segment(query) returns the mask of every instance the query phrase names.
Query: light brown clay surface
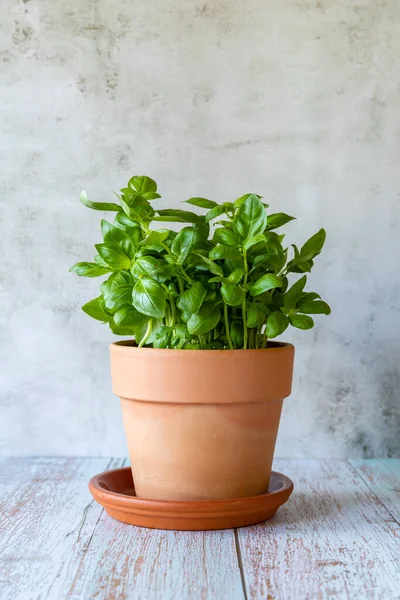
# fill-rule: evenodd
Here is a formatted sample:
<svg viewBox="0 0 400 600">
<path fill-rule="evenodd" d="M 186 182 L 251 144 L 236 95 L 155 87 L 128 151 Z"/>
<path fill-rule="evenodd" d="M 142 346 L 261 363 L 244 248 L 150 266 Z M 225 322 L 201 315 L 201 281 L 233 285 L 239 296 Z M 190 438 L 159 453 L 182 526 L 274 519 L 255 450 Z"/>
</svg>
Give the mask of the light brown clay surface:
<svg viewBox="0 0 400 600">
<path fill-rule="evenodd" d="M 271 343 L 269 348 L 256 350 L 181 350 L 138 348 L 128 341 L 110 344 L 112 383 L 113 393 L 120 397 L 163 402 L 198 403 L 229 403 L 264 402 L 270 400 L 282 399 L 290 395 L 291 391 L 294 350 L 293 344 Z"/>
<path fill-rule="evenodd" d="M 288 344 L 277 344 L 265 350 L 205 351 L 142 349 L 123 343 L 111 344 L 111 364 L 114 393 L 120 396 L 132 470 L 137 496 L 155 500 L 211 500 L 243 497 L 264 494 L 268 487 L 283 399 L 290 394 L 291 388 L 294 348 Z"/>
<path fill-rule="evenodd" d="M 272 517 L 280 506 L 286 502 L 293 490 L 293 483 L 287 476 L 272 471 L 269 492 L 265 494 L 245 498 L 224 500 L 192 502 L 180 501 L 159 501 L 140 499 L 136 497 L 130 468 L 123 468 L 107 471 L 95 476 L 90 480 L 89 488 L 95 500 L 102 505 L 110 516 L 120 521 L 138 526 L 159 529 L 186 530 L 203 530 L 224 529 L 256 524 Z"/>
</svg>

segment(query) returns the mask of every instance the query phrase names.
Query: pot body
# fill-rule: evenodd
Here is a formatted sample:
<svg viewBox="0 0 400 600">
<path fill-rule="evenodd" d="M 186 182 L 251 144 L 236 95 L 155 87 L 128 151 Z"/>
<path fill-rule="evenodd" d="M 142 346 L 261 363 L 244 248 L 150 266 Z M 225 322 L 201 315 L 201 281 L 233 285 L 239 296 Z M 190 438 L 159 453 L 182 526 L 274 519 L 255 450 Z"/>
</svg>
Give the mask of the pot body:
<svg viewBox="0 0 400 600">
<path fill-rule="evenodd" d="M 275 343 L 270 348 L 259 350 L 173 350 L 138 348 L 127 341 L 110 345 L 113 392 L 120 397 L 134 484 L 137 497 L 158 500 L 210 500 L 245 497 L 266 493 L 268 486 L 283 400 L 291 391 L 294 350 L 292 345 Z"/>
</svg>

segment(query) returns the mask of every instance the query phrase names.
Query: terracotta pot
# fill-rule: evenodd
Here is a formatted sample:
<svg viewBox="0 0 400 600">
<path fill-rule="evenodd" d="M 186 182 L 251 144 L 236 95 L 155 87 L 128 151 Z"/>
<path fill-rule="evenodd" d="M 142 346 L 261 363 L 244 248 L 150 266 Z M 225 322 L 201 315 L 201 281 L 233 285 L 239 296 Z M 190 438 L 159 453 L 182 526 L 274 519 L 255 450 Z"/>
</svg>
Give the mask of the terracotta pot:
<svg viewBox="0 0 400 600">
<path fill-rule="evenodd" d="M 263 350 L 174 350 L 139 348 L 125 341 L 110 345 L 113 392 L 120 397 L 134 483 L 137 497 L 156 500 L 208 500 L 238 498 L 262 494 L 268 490 L 273 456 L 283 400 L 291 391 L 294 349 L 290 344 L 275 343 Z"/>
</svg>

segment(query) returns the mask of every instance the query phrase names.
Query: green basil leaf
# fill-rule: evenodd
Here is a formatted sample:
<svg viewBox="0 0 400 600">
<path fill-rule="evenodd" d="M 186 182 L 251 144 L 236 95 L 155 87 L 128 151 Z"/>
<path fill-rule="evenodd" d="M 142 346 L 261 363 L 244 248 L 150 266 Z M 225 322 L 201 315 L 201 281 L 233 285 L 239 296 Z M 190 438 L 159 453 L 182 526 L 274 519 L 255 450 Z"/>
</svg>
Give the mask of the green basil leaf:
<svg viewBox="0 0 400 600">
<path fill-rule="evenodd" d="M 231 283 L 236 284 L 240 282 L 243 277 L 245 273 L 244 269 L 242 268 L 237 268 L 232 271 L 228 277 L 228 282 Z"/>
<path fill-rule="evenodd" d="M 267 252 L 270 254 L 282 255 L 284 252 L 280 238 L 275 232 L 271 231 L 265 231 L 264 233 L 267 246 Z"/>
<path fill-rule="evenodd" d="M 243 332 L 243 325 L 236 321 L 231 324 L 230 331 L 230 333 L 233 344 L 234 345 L 236 349 L 244 347 L 243 346 L 244 339 Z"/>
<path fill-rule="evenodd" d="M 313 261 L 305 261 L 307 262 L 303 262 L 296 264 L 298 265 L 292 265 L 288 264 L 288 272 L 299 273 L 307 273 L 311 272 L 311 269 L 313 265 Z"/>
<path fill-rule="evenodd" d="M 227 213 L 228 212 L 233 211 L 234 207 L 231 203 L 224 203 L 220 205 L 217 205 L 206 213 L 205 218 L 205 222 L 209 222 L 222 215 Z"/>
<path fill-rule="evenodd" d="M 129 219 L 134 222 L 138 222 L 141 220 L 140 216 L 137 211 L 136 211 L 132 208 L 121 198 L 121 205 L 123 209 L 124 212 Z"/>
<path fill-rule="evenodd" d="M 259 267 L 268 268 L 268 267 L 273 265 L 273 255 L 267 254 L 261 254 L 256 256 L 255 256 L 253 260 L 253 266 L 252 270 Z"/>
<path fill-rule="evenodd" d="M 94 258 L 94 262 L 99 266 L 108 269 L 108 265 L 107 264 L 104 260 L 100 255 L 95 255 Z"/>
<path fill-rule="evenodd" d="M 210 230 L 210 224 L 203 222 L 205 223 L 197 223 L 192 226 L 194 234 L 193 243 L 192 247 L 196 247 L 208 241 Z"/>
<path fill-rule="evenodd" d="M 307 261 L 312 259 L 320 253 L 325 242 L 326 237 L 326 233 L 324 229 L 320 229 L 317 233 L 310 238 L 302 247 L 300 251 L 300 257 L 302 261 Z"/>
<path fill-rule="evenodd" d="M 180 220 L 176 222 L 197 223 L 204 223 L 204 217 L 196 214 L 192 212 L 178 209 L 163 209 L 157 211 L 158 216 L 163 218 L 162 220 L 174 222 L 177 217 Z M 154 220 L 160 220 L 156 216 Z"/>
<path fill-rule="evenodd" d="M 121 307 L 114 315 L 114 320 L 115 324 L 119 327 L 135 327 L 141 324 L 149 322 L 149 317 L 139 312 L 131 305 L 126 304 Z"/>
<path fill-rule="evenodd" d="M 250 328 L 257 328 L 261 327 L 265 319 L 265 313 L 259 309 L 256 303 L 247 303 L 247 326 Z"/>
<path fill-rule="evenodd" d="M 121 211 L 115 216 L 114 223 L 114 225 L 119 226 L 123 226 L 121 227 L 125 228 L 134 229 L 132 228 L 140 229 L 140 226 L 139 222 L 134 220 L 128 216 L 125 212 Z"/>
<path fill-rule="evenodd" d="M 104 302 L 103 297 L 99 295 L 99 297 L 90 301 L 83 306 L 82 305 L 82 310 L 91 317 L 104 323 L 111 321 L 112 317 L 107 311 Z"/>
<path fill-rule="evenodd" d="M 132 298 L 132 292 L 134 283 L 131 274 L 126 271 L 121 271 L 114 274 L 105 282 L 101 289 L 104 296 L 106 307 L 110 309 L 114 309 L 115 305 L 125 304 L 131 304 Z"/>
<path fill-rule="evenodd" d="M 262 312 L 264 313 L 262 314 L 269 316 L 271 313 L 270 309 L 268 307 L 265 303 L 257 301 L 257 302 L 254 303 L 258 310 Z"/>
<path fill-rule="evenodd" d="M 288 287 L 288 278 L 285 276 L 281 276 L 282 280 L 282 286 L 279 291 L 280 291 L 281 294 L 283 294 L 287 291 Z"/>
<path fill-rule="evenodd" d="M 264 234 L 259 234 L 247 240 L 243 245 L 243 249 L 247 251 L 249 249 L 253 246 L 257 244 L 264 243 L 266 243 L 266 240 Z"/>
<path fill-rule="evenodd" d="M 157 192 L 157 185 L 155 181 L 149 177 L 145 176 L 133 176 L 128 183 L 128 187 L 134 190 L 139 194 L 143 195 L 149 192 Z"/>
<path fill-rule="evenodd" d="M 168 265 L 165 261 L 161 259 L 157 259 L 151 256 L 141 256 L 137 257 L 132 267 L 132 274 L 137 278 L 143 276 L 148 276 L 162 282 L 166 280 L 170 274 L 170 270 L 173 265 Z"/>
<path fill-rule="evenodd" d="M 113 228 L 113 225 L 107 221 L 103 219 L 101 221 L 101 230 L 103 238 L 104 238 L 107 233 Z"/>
<path fill-rule="evenodd" d="M 143 234 L 141 228 L 137 227 L 133 228 L 130 228 L 126 231 L 133 244 L 135 248 L 140 244 L 143 239 Z"/>
<path fill-rule="evenodd" d="M 242 268 L 243 264 L 243 259 L 240 252 L 237 248 L 234 248 L 232 254 L 232 255 L 225 259 L 225 264 L 227 269 L 231 272 L 238 268 Z"/>
<path fill-rule="evenodd" d="M 232 226 L 232 221 L 222 220 L 221 220 L 217 222 L 217 226 L 218 225 L 222 227 L 222 226 L 231 230 L 232 230 L 233 224 Z"/>
<path fill-rule="evenodd" d="M 147 322 L 143 322 L 139 324 L 134 327 L 135 339 L 139 346 L 147 335 L 149 324 L 151 328 L 151 332 L 146 341 L 146 345 L 150 345 L 153 343 L 158 332 L 163 324 L 161 319 L 150 318 Z"/>
<path fill-rule="evenodd" d="M 261 267 L 265 270 L 272 270 L 278 273 L 280 272 L 286 263 L 286 256 L 283 252 L 281 255 L 274 254 L 268 255 L 268 258 L 260 261 L 256 263 L 252 263 L 259 268 Z"/>
<path fill-rule="evenodd" d="M 217 294 L 216 290 L 207 289 L 207 293 L 205 298 L 205 302 L 215 303 L 216 301 Z"/>
<path fill-rule="evenodd" d="M 278 228 L 286 224 L 292 220 L 295 220 L 295 217 L 290 216 L 284 213 L 277 213 L 273 214 L 269 214 L 267 217 L 267 226 L 266 228 L 268 231 L 274 229 Z"/>
<path fill-rule="evenodd" d="M 188 255 L 191 250 L 195 245 L 196 241 L 196 230 L 192 227 L 185 227 L 178 233 L 173 242 L 171 246 L 171 250 L 173 254 L 177 257 L 177 263 L 182 264 Z"/>
<path fill-rule="evenodd" d="M 307 260 L 301 256 L 297 246 L 292 244 L 294 251 L 294 258 L 288 262 L 287 267 L 287 272 L 300 273 L 304 273 L 311 272 L 311 268 L 314 266 L 314 261 L 310 258 L 311 254 L 308 254 L 308 260 Z"/>
<path fill-rule="evenodd" d="M 285 307 L 292 308 L 296 307 L 297 303 L 300 298 L 307 281 L 307 276 L 305 275 L 299 279 L 284 295 L 284 303 Z"/>
<path fill-rule="evenodd" d="M 243 240 L 247 240 L 263 233 L 267 223 L 267 216 L 263 204 L 255 194 L 250 194 L 239 207 L 233 221 L 233 229 L 239 236 Z"/>
<path fill-rule="evenodd" d="M 110 211 L 117 212 L 121 210 L 121 206 L 117 204 L 113 203 L 105 203 L 93 202 L 88 199 L 85 191 L 81 191 L 80 200 L 83 205 L 94 210 L 106 211 Z"/>
<path fill-rule="evenodd" d="M 113 320 L 109 322 L 109 326 L 111 330 L 115 335 L 124 336 L 133 336 L 135 335 L 134 328 L 133 326 L 129 326 L 121 327 L 115 324 Z"/>
<path fill-rule="evenodd" d="M 305 303 L 306 302 L 310 302 L 316 299 L 321 299 L 320 295 L 314 292 L 303 292 L 300 297 L 298 304 L 301 305 Z"/>
<path fill-rule="evenodd" d="M 99 254 L 108 265 L 113 269 L 121 270 L 125 269 L 129 269 L 131 263 L 131 259 L 127 255 L 121 248 L 116 246 L 103 243 L 95 245 L 96 248 Z"/>
<path fill-rule="evenodd" d="M 199 261 L 192 256 L 188 258 L 188 252 L 195 250 L 204 255 L 208 256 L 208 244 L 205 245 L 205 240 L 207 240 L 209 232 L 209 226 L 202 223 L 200 224 L 195 224 L 190 227 L 183 228 L 174 238 L 171 245 L 171 251 L 179 259 L 174 261 L 182 264 L 187 258 L 191 266 L 199 262 Z M 166 257 L 167 260 L 170 260 Z"/>
<path fill-rule="evenodd" d="M 147 221 L 151 220 L 155 216 L 155 212 L 153 208 L 149 202 L 143 195 L 132 192 L 129 189 L 129 194 L 122 195 L 121 200 L 121 204 L 124 210 L 128 216 L 134 220 L 143 221 Z"/>
<path fill-rule="evenodd" d="M 150 319 L 146 322 L 143 322 L 138 324 L 134 326 L 134 330 L 135 340 L 138 346 L 140 346 L 142 342 L 147 335 L 149 325 L 151 326 L 152 319 Z"/>
<path fill-rule="evenodd" d="M 178 348 L 183 348 L 185 343 L 190 340 L 190 336 L 188 332 L 186 323 L 179 322 L 175 327 L 174 336 L 171 342 L 171 347 Z M 190 314 L 189 316 L 188 318 L 190 318 Z"/>
<path fill-rule="evenodd" d="M 210 272 L 217 276 L 224 277 L 224 274 L 222 269 L 215 263 L 211 260 L 204 256 L 198 252 L 193 252 L 193 254 L 201 258 L 201 262 L 205 264 Z"/>
<path fill-rule="evenodd" d="M 223 298 L 225 303 L 231 306 L 238 306 L 242 304 L 245 299 L 245 293 L 242 288 L 236 285 L 228 283 L 224 283 L 221 287 L 221 294 Z"/>
<path fill-rule="evenodd" d="M 166 300 L 166 294 L 164 288 L 156 280 L 149 278 L 143 278 L 137 282 L 133 290 L 132 298 L 134 307 L 140 312 L 145 315 L 157 318 L 162 318 L 165 316 Z"/>
<path fill-rule="evenodd" d="M 148 200 L 152 200 L 161 198 L 161 195 L 156 192 L 153 192 L 149 191 L 145 193 L 144 192 L 143 197 Z"/>
<path fill-rule="evenodd" d="M 103 297 L 106 297 L 108 293 L 108 290 L 112 283 L 113 279 L 117 277 L 117 276 L 120 271 L 113 271 L 115 272 L 111 273 L 107 280 L 103 281 L 100 286 L 101 294 L 102 292 Z"/>
<path fill-rule="evenodd" d="M 186 324 L 184 323 L 178 323 L 175 327 L 175 333 L 178 338 L 186 340 L 190 337 L 188 333 Z"/>
<path fill-rule="evenodd" d="M 135 250 L 133 242 L 131 238 L 126 231 L 109 223 L 106 221 L 102 220 L 101 224 L 102 226 L 102 231 L 104 231 L 104 243 L 109 246 L 113 246 L 117 249 L 119 249 L 127 256 L 131 259 L 135 256 Z"/>
<path fill-rule="evenodd" d="M 314 322 L 312 318 L 304 314 L 297 314 L 289 316 L 289 320 L 292 326 L 293 326 L 297 328 L 305 330 L 310 329 L 314 326 Z"/>
<path fill-rule="evenodd" d="M 215 328 L 218 323 L 220 319 L 220 313 L 219 309 L 212 304 L 204 304 L 201 308 L 198 313 L 191 315 L 187 323 L 187 327 L 188 331 L 191 335 L 203 335 L 208 332 Z"/>
<path fill-rule="evenodd" d="M 167 230 L 153 230 L 141 241 L 140 241 L 139 245 L 149 246 L 156 245 L 160 245 L 167 239 L 169 235 L 169 231 Z"/>
<path fill-rule="evenodd" d="M 221 244 L 219 244 L 212 249 L 209 254 L 209 258 L 213 260 L 217 260 L 226 258 L 235 257 L 237 253 L 237 249 L 230 246 L 226 246 Z"/>
<path fill-rule="evenodd" d="M 190 340 L 182 346 L 183 349 L 190 350 L 199 350 L 201 349 L 201 345 L 197 343 L 195 343 L 191 340 Z"/>
<path fill-rule="evenodd" d="M 329 305 L 325 302 L 321 300 L 316 300 L 314 301 L 301 303 L 298 309 L 299 312 L 307 314 L 322 314 L 329 315 L 331 312 Z"/>
<path fill-rule="evenodd" d="M 174 216 L 162 215 L 164 216 L 157 216 L 153 217 L 153 221 L 161 222 L 176 223 L 186 223 L 190 221 L 188 221 L 182 217 Z"/>
<path fill-rule="evenodd" d="M 190 319 L 191 315 L 191 313 L 184 311 L 182 311 L 181 314 L 181 318 L 186 324 L 189 319 Z"/>
<path fill-rule="evenodd" d="M 276 275 L 272 274 L 265 274 L 256 281 L 250 288 L 250 294 L 253 296 L 257 296 L 269 290 L 277 288 L 282 286 L 282 282 Z"/>
<path fill-rule="evenodd" d="M 214 201 L 203 198 L 195 197 L 187 200 L 185 202 L 192 205 L 203 208 L 208 209 L 213 209 L 218 204 Z"/>
<path fill-rule="evenodd" d="M 191 287 L 182 294 L 177 304 L 178 308 L 179 308 L 183 311 L 193 314 L 198 312 L 205 298 L 207 291 L 205 287 L 199 281 L 195 281 Z"/>
<path fill-rule="evenodd" d="M 167 348 L 170 343 L 172 334 L 172 330 L 171 327 L 165 326 L 165 325 L 160 328 L 156 334 L 154 339 L 153 346 L 155 348 Z"/>
<path fill-rule="evenodd" d="M 217 243 L 223 244 L 223 245 L 237 248 L 241 243 L 241 238 L 237 235 L 231 230 L 225 227 L 215 229 L 213 240 Z"/>
<path fill-rule="evenodd" d="M 280 311 L 275 311 L 268 317 L 266 327 L 267 338 L 274 338 L 280 335 L 285 331 L 289 324 L 289 320 L 287 316 L 283 315 Z"/>
<path fill-rule="evenodd" d="M 263 197 L 256 194 L 251 194 L 247 193 L 235 200 L 233 204 L 234 204 L 234 208 L 239 208 L 244 202 L 246 200 L 250 197 L 249 196 L 255 195 L 260 201 L 261 199 Z"/>
<path fill-rule="evenodd" d="M 279 308 L 278 303 L 277 305 L 276 299 L 279 293 L 278 288 L 276 293 L 275 293 L 273 297 L 272 297 L 271 293 L 273 292 L 269 291 L 264 292 L 256 297 L 257 301 L 257 303 L 267 306 L 273 304 L 273 310 L 268 312 L 272 312 L 277 308 Z M 272 303 L 272 300 L 274 300 L 274 303 Z"/>
<path fill-rule="evenodd" d="M 102 267 L 95 263 L 85 262 L 78 262 L 70 268 L 70 272 L 75 272 L 78 276 L 92 277 L 96 277 L 101 276 L 107 273 L 111 270 L 107 267 Z"/>
</svg>

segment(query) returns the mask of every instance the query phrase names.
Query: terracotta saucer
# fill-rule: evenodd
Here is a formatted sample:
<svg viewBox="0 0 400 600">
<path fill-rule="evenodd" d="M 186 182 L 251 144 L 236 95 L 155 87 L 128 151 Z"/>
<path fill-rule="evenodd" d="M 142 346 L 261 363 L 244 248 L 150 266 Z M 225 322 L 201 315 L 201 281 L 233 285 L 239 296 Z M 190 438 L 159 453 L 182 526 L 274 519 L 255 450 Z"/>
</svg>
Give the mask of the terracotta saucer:
<svg viewBox="0 0 400 600">
<path fill-rule="evenodd" d="M 286 476 L 276 472 L 272 472 L 268 493 L 256 496 L 229 500 L 205 501 L 168 501 L 148 500 L 136 498 L 132 477 L 131 469 L 127 467 L 104 472 L 93 477 L 89 483 L 89 489 L 95 500 L 104 507 L 107 513 L 116 520 L 142 527 L 173 530 L 211 530 L 232 528 L 256 524 L 271 518 L 280 506 L 287 501 L 293 490 L 293 482 Z"/>
</svg>

